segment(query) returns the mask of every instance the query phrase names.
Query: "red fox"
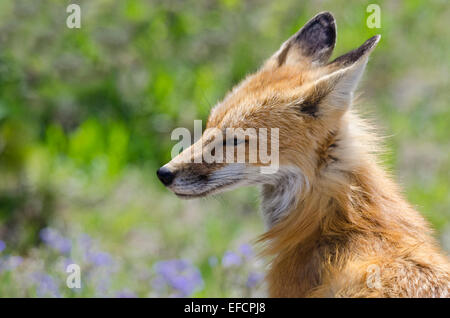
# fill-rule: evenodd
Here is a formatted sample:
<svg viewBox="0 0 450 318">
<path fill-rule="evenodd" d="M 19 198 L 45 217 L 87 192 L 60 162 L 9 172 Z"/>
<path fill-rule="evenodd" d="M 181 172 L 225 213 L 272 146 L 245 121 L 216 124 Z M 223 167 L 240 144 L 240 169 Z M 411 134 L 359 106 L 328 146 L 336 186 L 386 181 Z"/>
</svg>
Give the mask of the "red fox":
<svg viewBox="0 0 450 318">
<path fill-rule="evenodd" d="M 268 143 L 276 143 L 279 158 L 277 171 L 273 173 L 262 173 L 260 168 L 266 165 L 258 159 L 254 162 L 230 162 L 227 154 L 219 154 L 220 160 L 204 162 L 205 153 L 217 155 L 210 145 L 222 145 L 227 151 L 244 144 L 247 155 L 250 151 L 249 142 L 258 136 L 235 137 L 231 143 L 227 138 L 217 138 L 207 130 L 199 140 L 157 171 L 158 178 L 180 198 L 195 198 L 245 185 L 260 185 L 262 189 L 262 211 L 267 230 L 260 238 L 264 255 L 271 261 L 266 278 L 269 296 L 274 297 L 450 297 L 450 261 L 433 238 L 431 229 L 423 217 L 406 202 L 398 188 L 377 160 L 377 141 L 368 123 L 360 118 L 352 106 L 354 91 L 363 73 L 370 54 L 381 38 L 377 35 L 369 39 L 359 47 L 329 62 L 336 40 L 336 26 L 334 17 L 328 11 L 317 15 L 286 41 L 274 55 L 269 58 L 255 74 L 250 75 L 213 108 L 206 126 L 223 132 L 227 128 L 276 128 L 279 132 L 279 138 Z"/>
</svg>

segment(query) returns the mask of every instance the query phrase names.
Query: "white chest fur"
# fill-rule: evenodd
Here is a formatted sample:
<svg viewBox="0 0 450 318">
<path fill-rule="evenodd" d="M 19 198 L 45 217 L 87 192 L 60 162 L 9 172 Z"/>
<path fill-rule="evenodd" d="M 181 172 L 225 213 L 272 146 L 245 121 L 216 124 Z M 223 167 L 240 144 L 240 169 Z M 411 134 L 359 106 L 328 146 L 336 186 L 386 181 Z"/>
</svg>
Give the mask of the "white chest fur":
<svg viewBox="0 0 450 318">
<path fill-rule="evenodd" d="M 298 201 L 299 195 L 303 187 L 307 186 L 307 181 L 299 168 L 293 167 L 280 167 L 279 171 L 271 177 L 270 183 L 264 184 L 262 188 L 262 212 L 266 228 L 270 229 L 275 224 L 288 214 L 290 210 L 295 207 Z"/>
</svg>

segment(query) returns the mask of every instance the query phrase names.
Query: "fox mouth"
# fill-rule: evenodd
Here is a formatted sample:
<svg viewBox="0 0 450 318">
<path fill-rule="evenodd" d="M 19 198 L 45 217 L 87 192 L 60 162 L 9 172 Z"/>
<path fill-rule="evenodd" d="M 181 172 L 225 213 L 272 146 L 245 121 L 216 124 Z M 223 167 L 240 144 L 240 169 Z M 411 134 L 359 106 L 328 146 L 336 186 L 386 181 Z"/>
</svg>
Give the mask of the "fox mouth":
<svg viewBox="0 0 450 318">
<path fill-rule="evenodd" d="M 232 186 L 238 183 L 240 181 L 238 180 L 234 180 L 216 186 L 212 188 L 207 189 L 201 192 L 195 193 L 185 193 L 174 191 L 173 191 L 176 196 L 182 199 L 190 199 L 199 198 L 207 196 L 211 194 L 217 193 L 224 189 Z"/>
<path fill-rule="evenodd" d="M 208 192 L 205 192 L 197 194 L 185 194 L 174 192 L 176 196 L 182 199 L 192 199 L 197 198 L 204 197 L 208 195 Z"/>
</svg>

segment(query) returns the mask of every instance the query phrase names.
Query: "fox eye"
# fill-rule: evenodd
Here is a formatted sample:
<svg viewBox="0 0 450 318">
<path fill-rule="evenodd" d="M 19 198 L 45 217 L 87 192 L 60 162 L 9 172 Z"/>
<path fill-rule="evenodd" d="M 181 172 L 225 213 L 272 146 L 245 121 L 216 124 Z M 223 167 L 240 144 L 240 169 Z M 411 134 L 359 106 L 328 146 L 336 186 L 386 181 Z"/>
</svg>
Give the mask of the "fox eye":
<svg viewBox="0 0 450 318">
<path fill-rule="evenodd" d="M 235 146 L 238 145 L 238 141 L 237 137 L 234 137 L 233 141 L 233 145 Z M 223 141 L 223 145 L 225 146 L 227 145 L 227 141 L 225 138 Z"/>
<path fill-rule="evenodd" d="M 244 141 L 237 140 L 239 139 L 236 137 L 234 137 L 233 141 L 233 145 L 236 146 L 241 143 L 244 142 Z M 223 145 L 225 146 L 227 145 L 227 141 L 225 138 L 223 141 Z M 246 143 L 248 143 L 248 140 L 245 140 L 245 144 Z"/>
</svg>

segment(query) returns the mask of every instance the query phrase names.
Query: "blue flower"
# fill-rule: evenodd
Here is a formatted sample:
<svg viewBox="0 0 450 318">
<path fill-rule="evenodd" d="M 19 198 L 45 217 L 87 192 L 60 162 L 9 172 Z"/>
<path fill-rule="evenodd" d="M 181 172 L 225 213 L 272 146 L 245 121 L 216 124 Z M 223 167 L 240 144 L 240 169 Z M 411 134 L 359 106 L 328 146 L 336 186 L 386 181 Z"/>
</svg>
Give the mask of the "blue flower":
<svg viewBox="0 0 450 318">
<path fill-rule="evenodd" d="M 90 252 L 87 254 L 89 262 L 97 266 L 108 266 L 112 264 L 113 262 L 111 255 L 105 252 L 100 252 L 102 251 L 98 252 Z"/>
<path fill-rule="evenodd" d="M 54 279 L 54 278 L 47 274 L 38 272 L 35 272 L 32 276 L 32 278 L 37 286 L 36 291 L 38 297 L 60 297 L 59 289 L 57 284 Z"/>
<path fill-rule="evenodd" d="M 69 265 L 74 264 L 74 261 L 70 258 L 64 258 L 63 261 L 63 270 L 65 271 Z"/>
<path fill-rule="evenodd" d="M 177 259 L 161 261 L 155 264 L 155 270 L 158 275 L 153 283 L 155 287 L 160 287 L 165 284 L 175 290 L 175 294 L 172 296 L 181 297 L 187 297 L 197 290 L 203 287 L 203 282 L 200 271 L 187 260 Z"/>
<path fill-rule="evenodd" d="M 226 268 L 234 266 L 239 266 L 242 262 L 242 261 L 241 257 L 237 254 L 231 251 L 226 251 L 222 259 L 222 266 Z"/>
<path fill-rule="evenodd" d="M 62 236 L 57 230 L 48 227 L 43 229 L 40 232 L 40 237 L 43 242 L 47 245 L 63 254 L 70 254 L 72 246 L 72 244 L 70 240 Z"/>
<path fill-rule="evenodd" d="M 6 245 L 4 241 L 0 240 L 0 252 L 2 252 L 6 247 Z"/>
<path fill-rule="evenodd" d="M 251 258 L 253 255 L 253 250 L 250 244 L 246 243 L 241 245 L 240 244 L 239 251 L 240 253 L 247 258 Z"/>
<path fill-rule="evenodd" d="M 263 280 L 264 276 L 262 273 L 252 272 L 250 272 L 247 279 L 246 285 L 248 288 L 252 288 L 256 286 Z"/>
<path fill-rule="evenodd" d="M 101 297 L 105 297 L 107 296 L 110 289 L 111 282 L 111 278 L 109 274 L 105 272 L 101 273 L 97 273 L 96 277 L 95 277 L 93 285 L 95 289 L 96 293 L 96 295 Z"/>
<path fill-rule="evenodd" d="M 137 298 L 136 294 L 134 292 L 124 289 L 126 290 L 119 291 L 116 295 L 117 298 Z"/>
</svg>

